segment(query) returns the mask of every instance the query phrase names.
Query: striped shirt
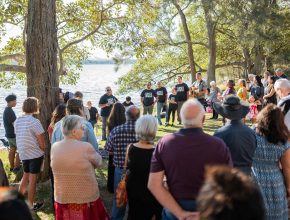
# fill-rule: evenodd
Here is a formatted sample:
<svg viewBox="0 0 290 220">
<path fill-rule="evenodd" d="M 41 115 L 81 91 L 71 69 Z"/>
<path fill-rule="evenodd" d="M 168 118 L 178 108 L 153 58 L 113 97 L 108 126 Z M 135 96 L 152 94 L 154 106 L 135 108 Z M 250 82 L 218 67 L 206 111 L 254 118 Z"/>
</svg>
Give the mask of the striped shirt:
<svg viewBox="0 0 290 220">
<path fill-rule="evenodd" d="M 37 136 L 45 132 L 39 120 L 35 118 L 31 115 L 24 115 L 16 119 L 15 124 L 16 141 L 17 145 L 17 149 L 21 160 L 26 160 L 38 158 L 44 155 L 44 153 L 40 148 L 37 140 Z"/>
<path fill-rule="evenodd" d="M 113 129 L 110 134 L 108 138 L 105 146 L 105 150 L 108 151 L 113 152 L 114 156 L 113 162 L 116 167 L 123 168 L 124 164 L 126 153 L 127 146 L 132 143 L 136 143 L 137 142 L 135 130 L 135 121 L 129 121 L 124 124 L 118 126 Z"/>
</svg>

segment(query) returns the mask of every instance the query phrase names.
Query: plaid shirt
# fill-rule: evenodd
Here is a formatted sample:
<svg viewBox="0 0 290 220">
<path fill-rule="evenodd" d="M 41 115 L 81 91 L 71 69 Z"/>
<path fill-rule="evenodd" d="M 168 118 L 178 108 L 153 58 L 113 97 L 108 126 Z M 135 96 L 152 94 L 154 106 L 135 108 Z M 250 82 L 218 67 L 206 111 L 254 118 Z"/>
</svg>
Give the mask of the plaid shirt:
<svg viewBox="0 0 290 220">
<path fill-rule="evenodd" d="M 137 142 L 135 130 L 135 121 L 129 121 L 124 124 L 116 127 L 112 130 L 108 138 L 105 146 L 105 150 L 113 152 L 114 155 L 113 162 L 116 167 L 123 168 L 124 164 L 126 153 L 127 146 L 131 143 L 135 143 Z"/>
</svg>

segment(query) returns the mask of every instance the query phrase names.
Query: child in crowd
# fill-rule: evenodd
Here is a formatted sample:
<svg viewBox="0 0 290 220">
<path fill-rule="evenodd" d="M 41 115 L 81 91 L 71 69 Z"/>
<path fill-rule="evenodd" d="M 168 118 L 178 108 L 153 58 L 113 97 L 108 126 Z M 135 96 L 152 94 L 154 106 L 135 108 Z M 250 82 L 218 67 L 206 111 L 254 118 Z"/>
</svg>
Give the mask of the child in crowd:
<svg viewBox="0 0 290 220">
<path fill-rule="evenodd" d="M 253 125 L 256 121 L 256 118 L 258 114 L 258 105 L 261 104 L 259 100 L 255 100 L 254 96 L 250 96 L 248 100 L 250 104 L 250 110 L 247 117 L 249 118 L 247 119 L 250 119 Z"/>
<path fill-rule="evenodd" d="M 175 115 L 178 105 L 177 103 L 176 88 L 173 88 L 172 91 L 172 95 L 171 93 L 168 99 L 169 104 L 168 113 L 167 113 L 165 126 L 168 126 L 170 118 L 170 114 L 172 114 L 172 127 L 174 124 L 175 119 Z"/>
<path fill-rule="evenodd" d="M 24 173 L 19 187 L 19 193 L 25 194 L 28 190 L 28 201 L 31 208 L 35 211 L 42 207 L 44 203 L 34 203 L 36 188 L 37 174 L 40 173 L 44 155 L 45 147 L 44 130 L 39 120 L 33 117 L 33 114 L 37 114 L 39 111 L 38 99 L 34 97 L 29 97 L 25 99 L 22 108 L 24 114 L 20 117 L 16 119 L 15 124 L 16 141 L 19 153 L 20 159 L 22 160 Z"/>
</svg>

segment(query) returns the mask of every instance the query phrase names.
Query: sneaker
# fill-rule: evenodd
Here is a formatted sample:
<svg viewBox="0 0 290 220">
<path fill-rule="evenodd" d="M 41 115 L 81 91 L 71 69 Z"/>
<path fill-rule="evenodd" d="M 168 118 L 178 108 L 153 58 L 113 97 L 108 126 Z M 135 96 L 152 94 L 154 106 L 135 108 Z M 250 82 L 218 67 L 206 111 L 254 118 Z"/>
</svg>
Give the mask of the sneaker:
<svg viewBox="0 0 290 220">
<path fill-rule="evenodd" d="M 169 126 L 168 125 L 167 121 L 165 124 L 165 127 Z"/>
<path fill-rule="evenodd" d="M 36 202 L 38 203 L 34 203 L 33 206 L 32 210 L 35 211 L 37 211 L 43 207 L 44 203 L 42 202 Z"/>
</svg>

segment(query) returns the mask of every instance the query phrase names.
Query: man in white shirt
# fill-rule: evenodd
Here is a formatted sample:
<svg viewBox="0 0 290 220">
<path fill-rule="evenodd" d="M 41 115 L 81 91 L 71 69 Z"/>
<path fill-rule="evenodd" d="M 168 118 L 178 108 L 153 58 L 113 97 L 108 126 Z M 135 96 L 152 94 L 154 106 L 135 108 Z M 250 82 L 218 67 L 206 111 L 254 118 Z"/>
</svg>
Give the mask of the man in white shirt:
<svg viewBox="0 0 290 220">
<path fill-rule="evenodd" d="M 279 106 L 282 110 L 285 117 L 284 120 L 285 124 L 288 128 L 289 132 L 290 130 L 290 91 L 290 82 L 286 79 L 280 79 L 276 81 L 274 85 L 275 90 L 280 99 L 278 103 L 278 108 Z"/>
</svg>

